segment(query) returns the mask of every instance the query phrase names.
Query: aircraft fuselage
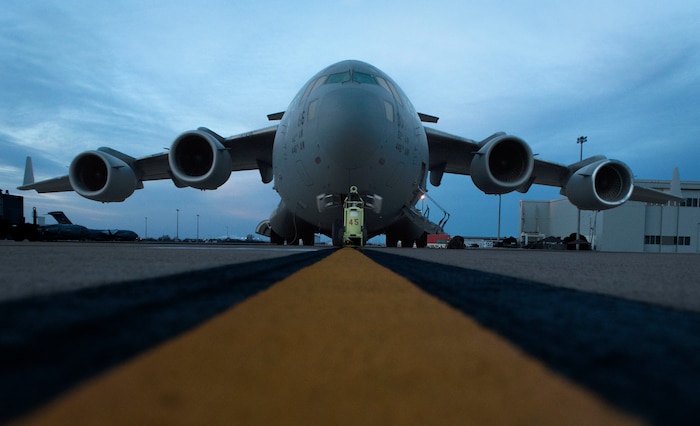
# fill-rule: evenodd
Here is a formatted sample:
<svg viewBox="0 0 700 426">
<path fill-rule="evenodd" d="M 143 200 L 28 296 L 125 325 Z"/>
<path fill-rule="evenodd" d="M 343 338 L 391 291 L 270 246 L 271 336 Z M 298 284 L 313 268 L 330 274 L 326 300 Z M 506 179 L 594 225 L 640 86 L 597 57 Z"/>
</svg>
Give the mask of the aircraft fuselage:
<svg viewBox="0 0 700 426">
<path fill-rule="evenodd" d="M 295 230 L 286 229 L 290 215 L 301 230 L 303 223 L 310 225 L 317 231 L 331 236 L 334 226 L 343 214 L 340 204 L 351 186 L 357 186 L 361 195 L 382 197 L 381 212 L 366 211 L 365 224 L 369 238 L 378 234 L 401 218 L 403 206 L 414 206 L 425 188 L 428 162 L 428 146 L 425 132 L 417 113 L 401 89 L 383 72 L 365 63 L 357 61 L 344 61 L 324 69 L 304 85 L 285 113 L 280 123 L 273 146 L 273 161 L 275 188 L 282 200 L 277 210 L 270 219 L 274 230 L 290 236 Z M 319 209 L 318 198 L 336 199 L 334 207 Z"/>
</svg>

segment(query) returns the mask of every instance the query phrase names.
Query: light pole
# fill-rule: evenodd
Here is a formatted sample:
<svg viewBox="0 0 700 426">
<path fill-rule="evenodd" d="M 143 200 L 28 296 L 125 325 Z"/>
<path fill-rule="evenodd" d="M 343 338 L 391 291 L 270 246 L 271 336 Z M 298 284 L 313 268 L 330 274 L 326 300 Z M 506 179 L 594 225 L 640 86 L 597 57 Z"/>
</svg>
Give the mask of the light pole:
<svg viewBox="0 0 700 426">
<path fill-rule="evenodd" d="M 148 237 L 148 217 L 145 217 L 145 228 L 144 239 L 147 239 Z"/>
<path fill-rule="evenodd" d="M 196 216 L 197 218 L 197 237 L 196 239 L 198 243 L 199 241 L 199 216 L 201 215 L 197 214 Z"/>
<path fill-rule="evenodd" d="M 582 154 L 583 144 L 588 141 L 586 136 L 581 136 L 577 138 L 577 144 L 580 144 L 580 161 L 582 161 Z"/>
<path fill-rule="evenodd" d="M 502 240 L 500 238 L 501 226 L 501 202 L 502 194 L 498 194 L 498 219 L 497 238 L 497 242 Z"/>
<path fill-rule="evenodd" d="M 176 209 L 176 241 L 179 241 L 179 209 Z"/>
<path fill-rule="evenodd" d="M 577 144 L 580 144 L 580 160 L 578 161 L 582 161 L 582 156 L 583 144 L 588 141 L 586 136 L 581 136 L 577 138 Z M 581 214 L 581 210 L 582 209 L 578 208 L 578 217 L 576 233 L 576 241 L 580 241 L 580 230 Z M 576 244 L 576 250 L 580 250 L 580 242 Z"/>
</svg>

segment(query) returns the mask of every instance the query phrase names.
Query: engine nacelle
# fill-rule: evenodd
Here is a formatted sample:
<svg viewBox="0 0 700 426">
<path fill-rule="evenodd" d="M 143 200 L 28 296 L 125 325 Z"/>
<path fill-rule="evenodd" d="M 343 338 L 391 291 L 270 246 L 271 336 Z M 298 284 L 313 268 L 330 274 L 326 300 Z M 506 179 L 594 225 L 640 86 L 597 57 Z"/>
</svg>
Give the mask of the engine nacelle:
<svg viewBox="0 0 700 426">
<path fill-rule="evenodd" d="M 564 191 L 571 203 L 584 210 L 603 210 L 619 206 L 628 200 L 633 190 L 633 174 L 627 165 L 616 160 L 603 159 L 580 168 L 570 177 L 565 187 Z"/>
<path fill-rule="evenodd" d="M 488 194 L 504 194 L 528 185 L 534 168 L 534 161 L 532 152 L 528 144 L 518 137 L 503 134 L 491 138 L 482 145 L 471 161 L 470 173 L 474 183 L 479 189 Z"/>
<path fill-rule="evenodd" d="M 230 154 L 214 135 L 202 130 L 184 132 L 172 144 L 168 157 L 169 165 L 175 179 L 181 184 L 200 189 L 215 189 L 224 184 L 230 176 L 232 169 L 232 160 Z"/>
<path fill-rule="evenodd" d="M 84 152 L 75 157 L 70 166 L 69 173 L 69 180 L 73 190 L 83 197 L 100 202 L 117 202 L 125 200 L 134 192 L 139 184 L 134 171 L 126 162 L 108 153 L 97 150 Z"/>
</svg>

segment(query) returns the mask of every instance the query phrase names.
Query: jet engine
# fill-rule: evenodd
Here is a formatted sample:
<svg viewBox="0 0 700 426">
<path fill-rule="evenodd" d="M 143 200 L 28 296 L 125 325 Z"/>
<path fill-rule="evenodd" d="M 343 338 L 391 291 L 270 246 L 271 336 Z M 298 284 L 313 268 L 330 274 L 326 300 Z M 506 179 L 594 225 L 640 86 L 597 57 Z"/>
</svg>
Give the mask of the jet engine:
<svg viewBox="0 0 700 426">
<path fill-rule="evenodd" d="M 69 173 L 69 180 L 73 190 L 83 197 L 100 202 L 114 202 L 123 201 L 133 193 L 138 186 L 138 182 L 133 169 L 123 160 L 105 152 L 99 150 L 84 152 L 75 157 L 70 166 Z"/>
<path fill-rule="evenodd" d="M 578 169 L 569 179 L 563 191 L 570 201 L 580 209 L 589 210 L 603 210 L 619 206 L 628 200 L 633 190 L 633 174 L 627 165 L 617 160 L 601 159 Z"/>
<path fill-rule="evenodd" d="M 200 189 L 215 189 L 224 184 L 230 176 L 232 168 L 232 160 L 228 151 L 213 133 L 200 129 L 183 133 L 173 142 L 168 157 L 169 165 L 176 182 L 188 186 Z"/>
<path fill-rule="evenodd" d="M 480 148 L 472 159 L 470 172 L 473 182 L 479 189 L 488 194 L 504 194 L 528 185 L 534 166 L 533 154 L 528 144 L 518 137 L 500 133 L 489 138 L 480 144 Z"/>
</svg>

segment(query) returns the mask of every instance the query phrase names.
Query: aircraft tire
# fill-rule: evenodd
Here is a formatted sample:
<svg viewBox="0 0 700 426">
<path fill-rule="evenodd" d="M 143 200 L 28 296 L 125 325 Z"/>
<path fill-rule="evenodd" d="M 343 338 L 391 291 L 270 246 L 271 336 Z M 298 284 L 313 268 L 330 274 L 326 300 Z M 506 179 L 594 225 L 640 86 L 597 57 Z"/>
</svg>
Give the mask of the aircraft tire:
<svg viewBox="0 0 700 426">
<path fill-rule="evenodd" d="M 278 245 L 284 245 L 284 238 L 283 238 L 278 234 L 271 230 L 271 233 L 270 238 L 271 244 Z"/>
<path fill-rule="evenodd" d="M 398 238 L 390 233 L 387 233 L 386 236 L 386 247 L 393 247 L 393 248 L 397 247 L 398 242 Z"/>
<path fill-rule="evenodd" d="M 315 242 L 315 237 L 314 233 L 312 229 L 303 232 L 302 235 L 303 245 L 306 246 L 313 246 Z"/>
<path fill-rule="evenodd" d="M 288 240 L 288 244 L 294 246 L 298 246 L 302 241 L 304 246 L 314 246 L 314 235 L 313 231 L 304 231 L 298 233 L 298 237 L 291 240 Z"/>
<path fill-rule="evenodd" d="M 332 240 L 333 246 L 338 247 L 343 247 L 343 238 L 344 228 L 340 220 L 336 220 L 333 224 L 332 229 Z"/>
<path fill-rule="evenodd" d="M 413 248 L 413 245 L 415 241 L 414 239 L 401 239 L 401 248 Z"/>
<path fill-rule="evenodd" d="M 423 248 L 427 247 L 427 233 L 424 232 L 415 242 L 417 248 Z"/>
</svg>

